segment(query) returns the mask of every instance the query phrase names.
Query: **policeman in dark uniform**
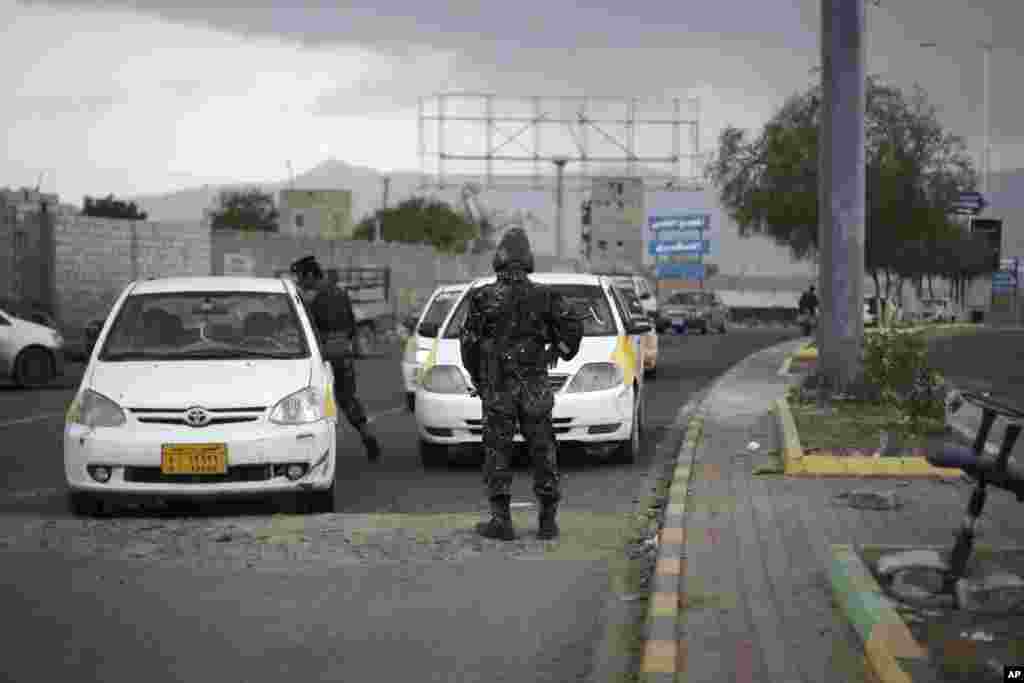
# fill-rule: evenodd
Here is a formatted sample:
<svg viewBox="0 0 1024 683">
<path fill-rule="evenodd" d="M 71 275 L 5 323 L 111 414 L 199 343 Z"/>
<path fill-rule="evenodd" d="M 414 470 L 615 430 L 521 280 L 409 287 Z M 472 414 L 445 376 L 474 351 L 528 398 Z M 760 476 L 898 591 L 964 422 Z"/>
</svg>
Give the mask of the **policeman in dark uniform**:
<svg viewBox="0 0 1024 683">
<path fill-rule="evenodd" d="M 314 256 L 308 256 L 293 263 L 291 269 L 302 292 L 307 311 L 317 333 L 324 358 L 333 365 L 336 402 L 351 424 L 361 435 L 370 462 L 376 462 L 380 456 L 380 445 L 369 424 L 363 407 L 356 396 L 356 377 L 353 360 L 356 330 L 356 322 L 350 299 L 344 290 L 325 281 L 324 272 Z"/>
<path fill-rule="evenodd" d="M 484 478 L 491 509 L 491 520 L 476 526 L 477 533 L 488 538 L 514 540 L 516 536 L 510 514 L 510 490 L 513 477 L 509 462 L 517 426 L 527 443 L 534 470 L 534 491 L 540 503 L 538 538 L 549 539 L 558 536 L 556 516 L 560 493 L 556 446 L 551 417 L 554 401 L 547 370 L 559 358 L 570 361 L 578 352 L 582 336 L 582 322 L 569 309 L 561 295 L 549 288 L 530 281 L 526 275 L 533 271 L 534 262 L 526 232 L 514 227 L 503 236 L 493 262 L 498 282 L 472 291 L 466 321 L 460 334 L 461 356 L 483 403 Z"/>
</svg>

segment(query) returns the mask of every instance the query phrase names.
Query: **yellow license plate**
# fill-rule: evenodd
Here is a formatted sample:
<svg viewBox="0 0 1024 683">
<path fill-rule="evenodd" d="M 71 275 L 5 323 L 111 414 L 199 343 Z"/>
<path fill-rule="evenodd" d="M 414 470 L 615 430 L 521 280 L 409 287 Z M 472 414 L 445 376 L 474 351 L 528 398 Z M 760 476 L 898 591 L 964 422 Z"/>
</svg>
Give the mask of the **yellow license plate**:
<svg viewBox="0 0 1024 683">
<path fill-rule="evenodd" d="M 163 474 L 225 474 L 227 469 L 227 449 L 226 444 L 164 444 L 162 447 L 161 470 Z"/>
</svg>

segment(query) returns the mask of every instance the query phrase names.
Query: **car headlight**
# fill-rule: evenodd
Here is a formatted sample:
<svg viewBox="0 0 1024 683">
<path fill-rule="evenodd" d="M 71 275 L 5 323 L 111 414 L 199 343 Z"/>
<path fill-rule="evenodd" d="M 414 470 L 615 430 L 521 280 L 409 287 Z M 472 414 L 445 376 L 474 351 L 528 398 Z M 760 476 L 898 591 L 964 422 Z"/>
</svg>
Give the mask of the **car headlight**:
<svg viewBox="0 0 1024 683">
<path fill-rule="evenodd" d="M 102 427 L 116 427 L 124 425 L 126 421 L 125 413 L 117 403 L 97 392 L 87 389 L 72 401 L 66 418 L 68 423 L 84 425 L 91 428 Z"/>
<path fill-rule="evenodd" d="M 421 376 L 421 385 L 427 392 L 445 394 L 469 394 L 469 387 L 464 377 L 458 367 L 453 365 L 435 365 Z"/>
<path fill-rule="evenodd" d="M 316 422 L 324 418 L 321 398 L 318 392 L 312 387 L 308 387 L 286 397 L 276 404 L 271 412 L 269 419 L 272 423 L 283 425 L 291 425 L 306 424 Z"/>
<path fill-rule="evenodd" d="M 624 382 L 623 370 L 616 363 L 601 363 L 592 363 L 584 365 L 577 373 L 566 389 L 567 393 L 574 393 L 598 391 L 616 388 Z"/>
</svg>

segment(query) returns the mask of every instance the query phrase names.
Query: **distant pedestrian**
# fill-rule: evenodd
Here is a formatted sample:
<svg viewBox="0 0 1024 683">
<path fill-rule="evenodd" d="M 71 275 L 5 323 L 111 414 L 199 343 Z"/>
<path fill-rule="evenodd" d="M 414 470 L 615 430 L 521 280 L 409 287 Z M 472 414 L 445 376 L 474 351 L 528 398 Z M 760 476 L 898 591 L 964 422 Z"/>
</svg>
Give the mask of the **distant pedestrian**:
<svg viewBox="0 0 1024 683">
<path fill-rule="evenodd" d="M 534 492 L 540 502 L 538 538 L 551 539 L 560 534 L 556 522 L 557 505 L 561 497 L 557 458 L 557 446 L 552 424 L 553 395 L 547 369 L 559 358 L 570 360 L 577 354 L 582 338 L 582 323 L 570 310 L 563 297 L 549 287 L 532 282 L 526 275 L 533 271 L 534 260 L 525 231 L 515 227 L 503 235 L 493 262 L 498 281 L 470 292 L 468 316 L 460 334 L 461 358 L 480 396 L 483 410 L 484 479 L 491 510 L 491 520 L 477 525 L 476 533 L 488 538 L 514 541 L 516 533 L 511 521 L 510 502 L 513 476 L 510 465 L 517 427 L 527 444 L 534 469 Z"/>
<path fill-rule="evenodd" d="M 324 359 L 331 363 L 334 373 L 334 391 L 337 404 L 350 423 L 360 433 L 369 461 L 376 462 L 380 456 L 379 441 L 370 426 L 364 408 L 356 396 L 356 377 L 353 359 L 355 345 L 356 323 L 350 298 L 343 289 L 327 283 L 322 269 L 314 256 L 309 256 L 292 263 L 291 271 L 297 278 L 298 285 L 303 293 L 303 300 L 318 337 Z"/>
<path fill-rule="evenodd" d="M 802 314 L 806 313 L 811 316 L 815 316 L 819 305 L 819 301 L 816 292 L 815 286 L 811 285 L 808 290 L 804 292 L 799 301 L 799 313 Z"/>
</svg>

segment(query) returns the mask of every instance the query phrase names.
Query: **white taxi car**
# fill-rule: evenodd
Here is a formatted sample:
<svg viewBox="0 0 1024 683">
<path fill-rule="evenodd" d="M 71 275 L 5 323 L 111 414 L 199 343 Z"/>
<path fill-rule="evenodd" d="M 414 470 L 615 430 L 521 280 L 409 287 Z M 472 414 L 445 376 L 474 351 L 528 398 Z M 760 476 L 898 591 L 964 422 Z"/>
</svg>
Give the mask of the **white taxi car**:
<svg viewBox="0 0 1024 683">
<path fill-rule="evenodd" d="M 415 394 L 420 369 L 425 361 L 444 321 L 462 293 L 469 287 L 469 283 L 439 286 L 430 296 L 423 308 L 423 312 L 416 321 L 415 326 L 407 340 L 402 360 L 402 371 L 408 410 L 414 412 Z"/>
<path fill-rule="evenodd" d="M 617 455 L 622 462 L 633 462 L 642 450 L 645 425 L 641 338 L 651 330 L 649 320 L 633 321 L 614 292 L 609 278 L 592 274 L 531 274 L 531 280 L 557 289 L 583 320 L 584 334 L 578 354 L 569 362 L 561 360 L 548 372 L 555 399 L 552 415 L 557 442 L 578 445 L 602 457 Z M 425 363 L 421 381 L 416 391 L 415 410 L 422 463 L 427 467 L 445 463 L 468 450 L 475 451 L 482 442 L 482 408 L 480 398 L 470 394 L 471 380 L 462 363 L 458 336 L 467 314 L 470 289 L 464 293 L 444 324 Z M 494 277 L 474 281 L 473 288 L 494 282 Z M 515 441 L 523 442 L 522 434 L 516 434 Z"/>
<path fill-rule="evenodd" d="M 316 338 L 294 284 L 286 279 L 242 277 L 183 277 L 132 282 L 120 296 L 101 331 L 80 386 L 67 414 L 63 442 L 65 473 L 73 513 L 97 514 L 117 500 L 176 500 L 218 496 L 285 497 L 302 511 L 323 512 L 333 511 L 337 420 L 331 366 L 323 361 Z"/>
</svg>

